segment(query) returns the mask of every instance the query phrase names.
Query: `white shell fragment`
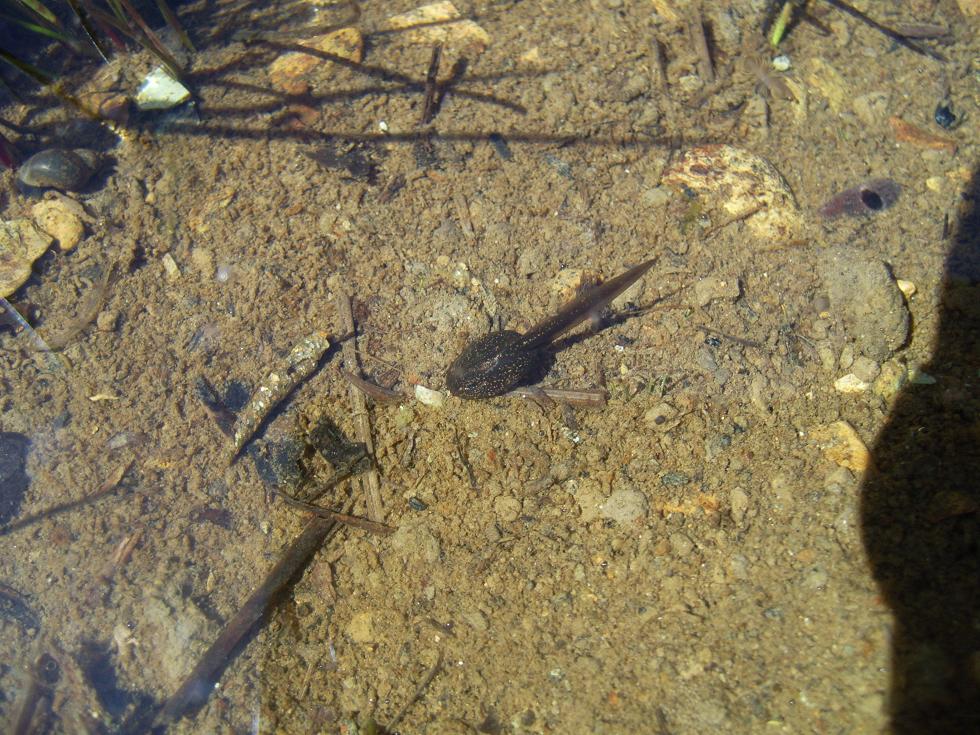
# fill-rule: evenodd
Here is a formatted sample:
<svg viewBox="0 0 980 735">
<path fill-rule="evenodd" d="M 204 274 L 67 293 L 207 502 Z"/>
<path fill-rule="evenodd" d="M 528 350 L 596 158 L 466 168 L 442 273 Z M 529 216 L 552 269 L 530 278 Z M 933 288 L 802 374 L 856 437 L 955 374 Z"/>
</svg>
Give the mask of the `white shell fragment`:
<svg viewBox="0 0 980 735">
<path fill-rule="evenodd" d="M 423 404 L 435 407 L 441 407 L 444 403 L 445 398 L 443 393 L 433 390 L 421 385 L 415 384 L 415 395 L 417 400 Z"/>
<path fill-rule="evenodd" d="M 849 373 L 835 380 L 834 387 L 838 392 L 850 394 L 857 393 L 861 393 L 866 391 L 870 388 L 870 384 L 864 381 L 853 373 Z"/>
<path fill-rule="evenodd" d="M 135 99 L 138 108 L 144 111 L 169 109 L 182 103 L 190 98 L 190 91 L 161 67 L 157 67 L 147 75 L 138 90 Z"/>
</svg>

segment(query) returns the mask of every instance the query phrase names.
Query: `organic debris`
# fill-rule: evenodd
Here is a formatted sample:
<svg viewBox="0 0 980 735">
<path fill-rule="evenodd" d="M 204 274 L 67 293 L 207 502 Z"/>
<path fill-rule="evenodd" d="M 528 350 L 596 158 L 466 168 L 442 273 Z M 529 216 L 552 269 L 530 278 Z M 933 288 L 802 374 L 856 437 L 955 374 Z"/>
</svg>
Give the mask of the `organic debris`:
<svg viewBox="0 0 980 735">
<path fill-rule="evenodd" d="M 312 374 L 331 345 L 326 333 L 316 332 L 306 337 L 293 347 L 286 359 L 283 369 L 271 372 L 255 391 L 252 398 L 239 415 L 234 428 L 233 439 L 234 452 L 232 462 L 238 457 L 244 447 L 255 434 L 274 409 L 301 383 Z M 341 341 L 347 337 L 340 337 Z"/>
</svg>

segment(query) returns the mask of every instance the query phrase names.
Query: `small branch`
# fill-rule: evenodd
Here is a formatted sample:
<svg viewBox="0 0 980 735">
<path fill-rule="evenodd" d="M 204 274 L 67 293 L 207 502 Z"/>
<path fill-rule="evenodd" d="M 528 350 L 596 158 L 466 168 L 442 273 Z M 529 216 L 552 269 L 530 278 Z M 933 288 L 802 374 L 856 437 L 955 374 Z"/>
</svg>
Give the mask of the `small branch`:
<svg viewBox="0 0 980 735">
<path fill-rule="evenodd" d="M 438 77 L 442 49 L 442 45 L 435 45 L 432 49 L 432 53 L 426 77 L 425 86 L 425 93 L 423 109 L 420 122 L 420 126 L 424 126 L 432 121 L 438 109 L 439 96 Z"/>
<path fill-rule="evenodd" d="M 27 516 L 0 528 L 0 537 L 38 522 L 86 505 L 102 498 L 112 493 L 119 488 L 119 484 L 134 461 L 130 460 L 116 469 L 98 490 L 78 500 L 56 505 L 34 514 Z"/>
<path fill-rule="evenodd" d="M 252 630 L 282 592 L 304 567 L 312 556 L 338 527 L 337 520 L 313 517 L 302 532 L 284 551 L 279 560 L 222 631 L 178 689 L 163 705 L 154 719 L 156 725 L 165 726 L 200 708 L 208 699 L 220 674 L 228 663 L 235 648 Z M 137 715 L 138 720 L 123 727 L 123 732 L 146 732 L 145 722 Z"/>
<path fill-rule="evenodd" d="M 396 528 L 382 523 L 378 523 L 361 517 L 347 514 L 314 505 L 280 493 L 280 496 L 287 505 L 313 514 L 321 518 L 331 519 L 346 525 L 364 530 L 377 535 L 389 535 L 397 530 Z"/>
<path fill-rule="evenodd" d="M 356 438 L 366 445 L 368 454 L 373 458 L 375 450 L 367 408 L 364 395 L 352 385 L 349 391 L 354 417 Z M 358 479 L 366 499 L 368 517 L 373 521 L 380 523 L 383 519 L 384 513 L 377 470 L 373 467 Z M 350 296 L 343 292 L 337 294 L 337 309 L 343 330 L 356 333 L 356 326 L 354 321 Z M 356 375 L 360 373 L 357 357 L 356 339 L 344 343 L 342 350 L 345 368 L 349 372 Z"/>
<path fill-rule="evenodd" d="M 425 690 L 439 673 L 442 667 L 442 653 L 441 650 L 438 654 L 435 664 L 431 667 L 413 695 L 386 727 L 387 730 L 394 732 L 401 721 L 407 713 L 411 706 L 415 704 L 421 697 Z"/>
<path fill-rule="evenodd" d="M 509 394 L 516 397 L 534 399 L 542 393 L 555 402 L 568 404 L 575 407 L 590 408 L 601 408 L 606 405 L 607 393 L 602 390 L 571 390 L 544 388 L 517 388 Z"/>
<path fill-rule="evenodd" d="M 350 383 L 364 394 L 379 403 L 388 404 L 396 404 L 405 403 L 407 399 L 405 395 L 397 391 L 391 390 L 370 382 L 347 370 L 342 369 L 341 373 Z"/>
<path fill-rule="evenodd" d="M 929 48 L 916 43 L 905 36 L 877 22 L 858 9 L 841 0 L 824 0 L 830 5 L 862 22 L 881 33 L 895 42 L 921 55 L 927 56 L 942 63 L 948 61 L 945 56 Z"/>
</svg>

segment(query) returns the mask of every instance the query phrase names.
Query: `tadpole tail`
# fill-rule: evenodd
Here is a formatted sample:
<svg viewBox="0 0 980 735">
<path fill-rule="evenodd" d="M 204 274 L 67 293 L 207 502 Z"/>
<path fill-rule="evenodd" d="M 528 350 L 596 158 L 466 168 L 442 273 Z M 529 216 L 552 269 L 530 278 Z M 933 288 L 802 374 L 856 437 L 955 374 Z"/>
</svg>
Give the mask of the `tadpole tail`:
<svg viewBox="0 0 980 735">
<path fill-rule="evenodd" d="M 521 337 L 523 345 L 526 349 L 535 349 L 549 344 L 562 334 L 577 325 L 591 314 L 602 308 L 637 281 L 656 262 L 657 258 L 652 258 L 603 283 L 597 287 L 580 295 L 561 308 L 557 313 L 535 325 Z"/>
</svg>

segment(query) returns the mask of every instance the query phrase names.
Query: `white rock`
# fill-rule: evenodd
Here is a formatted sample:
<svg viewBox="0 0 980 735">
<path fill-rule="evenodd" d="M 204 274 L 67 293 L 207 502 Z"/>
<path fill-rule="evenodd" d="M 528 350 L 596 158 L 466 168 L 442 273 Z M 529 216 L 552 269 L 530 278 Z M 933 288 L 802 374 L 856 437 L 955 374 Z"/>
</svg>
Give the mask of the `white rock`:
<svg viewBox="0 0 980 735">
<path fill-rule="evenodd" d="M 834 386 L 836 390 L 842 393 L 860 393 L 866 391 L 870 387 L 869 383 L 862 380 L 853 373 L 848 373 L 835 381 Z"/>
<path fill-rule="evenodd" d="M 443 406 L 445 398 L 444 394 L 438 391 L 433 390 L 418 384 L 415 387 L 415 396 L 418 401 L 426 405 L 438 408 Z"/>
<path fill-rule="evenodd" d="M 157 67 L 147 75 L 138 90 L 135 99 L 138 108 L 143 111 L 168 109 L 178 105 L 190 98 L 190 91 L 161 67 Z"/>
<path fill-rule="evenodd" d="M 916 293 L 917 289 L 916 285 L 911 281 L 903 279 L 896 279 L 896 284 L 907 300 Z"/>
<path fill-rule="evenodd" d="M 784 72 L 789 70 L 791 66 L 790 58 L 787 55 L 783 54 L 777 56 L 772 59 L 772 66 L 775 71 Z"/>
</svg>

